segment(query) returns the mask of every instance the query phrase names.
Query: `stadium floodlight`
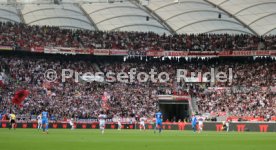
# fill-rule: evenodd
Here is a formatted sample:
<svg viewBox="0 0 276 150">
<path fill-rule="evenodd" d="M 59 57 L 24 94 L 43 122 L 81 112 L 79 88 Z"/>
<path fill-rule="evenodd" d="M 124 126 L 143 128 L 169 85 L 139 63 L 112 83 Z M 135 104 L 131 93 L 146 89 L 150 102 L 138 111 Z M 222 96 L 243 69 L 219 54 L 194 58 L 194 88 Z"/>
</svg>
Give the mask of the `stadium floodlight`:
<svg viewBox="0 0 276 150">
<path fill-rule="evenodd" d="M 219 13 L 218 16 L 219 19 L 223 18 L 222 17 L 221 13 Z"/>
</svg>

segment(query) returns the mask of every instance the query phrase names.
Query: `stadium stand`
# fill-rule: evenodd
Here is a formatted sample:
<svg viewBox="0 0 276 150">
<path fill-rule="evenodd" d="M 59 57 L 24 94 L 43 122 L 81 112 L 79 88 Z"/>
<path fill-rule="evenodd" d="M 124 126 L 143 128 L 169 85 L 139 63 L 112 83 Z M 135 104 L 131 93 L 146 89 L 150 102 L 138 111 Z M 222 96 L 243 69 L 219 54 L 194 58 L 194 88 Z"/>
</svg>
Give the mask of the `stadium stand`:
<svg viewBox="0 0 276 150">
<path fill-rule="evenodd" d="M 109 32 L 86 30 L 80 30 L 62 29 L 58 27 L 40 26 L 29 26 L 25 24 L 7 23 L 2 22 L 0 25 L 1 36 L 0 34 L 0 45 L 5 46 L 13 46 L 17 49 L 30 49 L 34 47 L 81 47 L 99 49 L 123 49 L 144 51 L 149 50 L 165 50 L 188 51 L 208 51 L 237 50 L 275 50 L 276 48 L 275 42 L 276 38 L 275 36 L 269 36 L 261 37 L 249 35 L 240 35 L 218 34 L 208 34 L 190 35 L 186 34 L 176 35 L 159 35 L 152 32 L 149 33 L 145 32 Z"/>
<path fill-rule="evenodd" d="M 61 74 L 61 68 L 69 68 L 81 72 L 90 72 L 94 73 L 97 71 L 92 62 L 85 61 L 81 61 L 40 58 L 21 58 L 13 56 L 11 57 L 1 57 L 1 68 L 5 68 L 6 76 L 10 77 L 10 81 L 1 92 L 2 97 L 1 110 L 8 110 L 11 102 L 10 100 L 15 90 L 25 87 L 31 92 L 31 96 L 25 103 L 21 113 L 27 116 L 36 114 L 46 107 L 56 118 L 76 116 L 80 118 L 91 118 L 96 117 L 102 108 L 106 108 L 111 115 L 129 117 L 144 115 L 153 116 L 157 108 L 158 99 L 156 95 L 161 94 L 183 95 L 190 94 L 197 99 L 200 113 L 215 113 L 224 112 L 234 116 L 256 116 L 263 117 L 276 115 L 276 109 L 275 96 L 269 88 L 275 86 L 275 61 L 265 58 L 257 60 L 249 59 L 245 62 L 235 60 L 235 61 L 207 60 L 193 60 L 186 62 L 179 63 L 175 62 L 132 62 L 116 62 L 109 61 L 97 63 L 102 72 L 112 71 L 116 73 L 123 71 L 127 72 L 132 68 L 137 68 L 137 72 L 142 71 L 149 72 L 151 68 L 155 68 L 157 72 L 162 72 L 166 71 L 170 74 L 171 80 L 166 83 L 152 83 L 149 81 L 145 83 L 136 82 L 127 84 L 118 81 L 110 84 L 94 82 L 90 83 L 84 82 L 74 82 L 75 78 L 66 80 L 66 82 L 61 82 L 61 78 L 51 83 L 47 82 L 43 77 L 44 72 L 49 68 L 53 68 Z M 225 87 L 222 89 L 208 89 L 210 83 L 204 84 L 191 84 L 182 82 L 178 83 L 174 80 L 176 74 L 175 70 L 179 68 L 185 68 L 192 71 L 206 72 L 216 64 L 220 70 L 227 69 L 230 65 L 233 69 L 234 75 L 233 82 L 220 83 L 216 82 L 217 86 L 213 87 Z M 107 100 L 103 101 L 103 95 L 107 96 Z"/>
</svg>

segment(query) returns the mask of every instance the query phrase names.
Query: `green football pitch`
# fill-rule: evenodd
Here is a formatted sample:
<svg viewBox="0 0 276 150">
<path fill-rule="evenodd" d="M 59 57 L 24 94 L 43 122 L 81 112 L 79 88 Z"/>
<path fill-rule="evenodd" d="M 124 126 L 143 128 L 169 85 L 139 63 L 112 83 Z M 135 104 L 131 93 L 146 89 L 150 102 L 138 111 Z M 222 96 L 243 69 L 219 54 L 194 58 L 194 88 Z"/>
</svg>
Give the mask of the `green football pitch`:
<svg viewBox="0 0 276 150">
<path fill-rule="evenodd" d="M 124 130 L 120 131 L 114 130 L 106 130 L 104 135 L 101 134 L 99 130 L 91 129 L 68 130 L 62 129 L 50 129 L 48 134 L 44 134 L 34 129 L 16 129 L 15 131 L 6 129 L 0 129 L 0 150 L 181 150 L 185 149 L 190 150 L 276 150 L 276 133 L 254 133 L 247 132 L 243 133 L 231 132 L 227 133 L 225 132 L 216 133 L 218 132 L 212 132 L 194 133 L 191 131 L 164 131 L 160 134 L 154 134 L 152 130 L 143 131 L 135 130 Z"/>
</svg>

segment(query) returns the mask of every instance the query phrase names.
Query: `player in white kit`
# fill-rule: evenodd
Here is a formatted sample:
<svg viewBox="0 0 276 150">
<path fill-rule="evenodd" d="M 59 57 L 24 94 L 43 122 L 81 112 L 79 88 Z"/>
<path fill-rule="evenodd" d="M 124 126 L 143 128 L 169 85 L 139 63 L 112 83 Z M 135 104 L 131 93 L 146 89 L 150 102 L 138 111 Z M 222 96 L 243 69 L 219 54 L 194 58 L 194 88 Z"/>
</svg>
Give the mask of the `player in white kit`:
<svg viewBox="0 0 276 150">
<path fill-rule="evenodd" d="M 121 120 L 119 117 L 117 121 L 118 126 L 118 130 L 121 130 L 122 127 Z"/>
<path fill-rule="evenodd" d="M 145 122 L 146 118 L 142 117 L 141 119 L 140 117 L 140 132 L 142 129 L 145 130 Z"/>
<path fill-rule="evenodd" d="M 37 116 L 38 125 L 37 128 L 39 130 L 43 129 L 42 128 L 42 118 L 41 114 Z"/>
<path fill-rule="evenodd" d="M 203 130 L 203 122 L 204 120 L 201 116 L 198 120 L 199 131 L 197 132 L 201 133 Z"/>
<path fill-rule="evenodd" d="M 99 121 L 99 127 L 101 131 L 102 134 L 104 134 L 105 125 L 105 121 L 107 117 L 107 115 L 105 115 L 102 111 L 101 113 L 98 117 Z"/>
<path fill-rule="evenodd" d="M 71 126 L 71 130 L 74 130 L 74 121 L 73 123 L 74 119 L 72 117 L 69 122 L 70 126 Z"/>
<path fill-rule="evenodd" d="M 226 131 L 229 132 L 229 128 L 230 124 L 229 120 L 226 120 L 225 124 L 226 128 Z"/>
</svg>

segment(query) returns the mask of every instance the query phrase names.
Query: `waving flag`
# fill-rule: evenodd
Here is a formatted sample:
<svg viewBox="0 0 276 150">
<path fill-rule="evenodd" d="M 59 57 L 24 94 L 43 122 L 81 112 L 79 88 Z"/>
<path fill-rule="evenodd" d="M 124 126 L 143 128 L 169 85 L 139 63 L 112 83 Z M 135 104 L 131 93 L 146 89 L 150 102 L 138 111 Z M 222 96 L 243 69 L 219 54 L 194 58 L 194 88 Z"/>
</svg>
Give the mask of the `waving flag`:
<svg viewBox="0 0 276 150">
<path fill-rule="evenodd" d="M 22 104 L 22 103 L 28 96 L 30 93 L 28 90 L 19 90 L 21 91 L 17 91 L 14 96 L 12 100 L 12 103 L 18 105 L 20 107 L 24 106 Z"/>
</svg>

